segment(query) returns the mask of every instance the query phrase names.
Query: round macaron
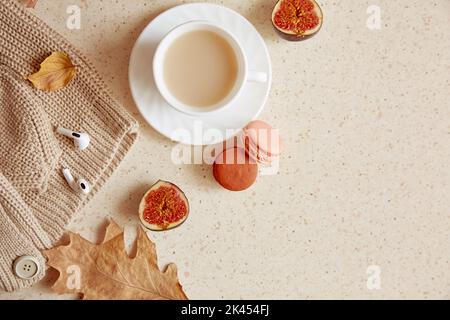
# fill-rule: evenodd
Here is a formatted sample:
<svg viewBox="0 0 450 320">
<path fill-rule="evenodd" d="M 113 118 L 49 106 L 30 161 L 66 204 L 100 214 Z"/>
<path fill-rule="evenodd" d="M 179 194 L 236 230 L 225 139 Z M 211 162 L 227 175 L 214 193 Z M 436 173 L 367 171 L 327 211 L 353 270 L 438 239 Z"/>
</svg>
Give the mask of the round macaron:
<svg viewBox="0 0 450 320">
<path fill-rule="evenodd" d="M 271 155 L 264 152 L 251 142 L 247 141 L 245 150 L 252 160 L 253 159 L 258 163 L 269 167 L 276 157 L 277 156 L 271 156 Z"/>
<path fill-rule="evenodd" d="M 258 166 L 247 154 L 244 149 L 233 147 L 222 152 L 216 159 L 213 166 L 213 175 L 217 182 L 226 189 L 233 191 L 242 191 L 248 189 L 256 180 L 258 173 Z"/>
<path fill-rule="evenodd" d="M 268 165 L 276 158 L 280 156 L 283 148 L 283 142 L 277 130 L 264 121 L 257 120 L 249 123 L 242 131 L 242 137 L 247 153 L 259 163 Z"/>
</svg>

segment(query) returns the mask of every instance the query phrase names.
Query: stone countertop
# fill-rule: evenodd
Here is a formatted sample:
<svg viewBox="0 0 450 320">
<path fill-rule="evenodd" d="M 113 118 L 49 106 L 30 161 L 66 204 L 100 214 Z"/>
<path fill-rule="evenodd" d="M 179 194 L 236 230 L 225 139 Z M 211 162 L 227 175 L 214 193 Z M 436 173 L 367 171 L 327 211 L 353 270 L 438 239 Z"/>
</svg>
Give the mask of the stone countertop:
<svg viewBox="0 0 450 320">
<path fill-rule="evenodd" d="M 273 61 L 273 85 L 267 105 L 261 117 L 280 129 L 286 144 L 278 176 L 261 176 L 250 190 L 239 193 L 232 193 L 220 188 L 213 179 L 211 167 L 204 165 L 174 166 L 170 157 L 173 143 L 153 130 L 141 117 L 131 97 L 127 77 L 130 50 L 139 34 L 150 20 L 165 9 L 187 1 L 158 0 L 144 1 L 39 0 L 33 12 L 84 52 L 103 77 L 116 99 L 138 119 L 141 125 L 140 139 L 113 177 L 82 213 L 74 219 L 69 228 L 96 242 L 108 216 L 127 226 L 130 243 L 138 223 L 137 210 L 140 199 L 147 188 L 159 178 L 175 182 L 186 192 L 191 204 L 191 217 L 182 227 L 166 233 L 148 233 L 156 244 L 161 265 L 171 262 L 178 264 L 180 281 L 189 297 L 194 299 L 407 298 L 450 298 L 450 14 L 450 2 L 445 0 L 423 1 L 400 0 L 396 1 L 320 1 L 325 16 L 323 28 L 317 36 L 307 41 L 295 43 L 279 39 L 271 25 L 270 16 L 274 0 L 234 0 L 212 1 L 236 10 L 250 20 L 265 39 Z M 1 292 L 0 299 L 71 298 L 54 294 L 48 289 L 55 276 L 50 273 L 43 282 L 30 289 L 10 294 Z M 74 4 L 81 8 L 81 30 L 71 30 L 66 27 L 67 7 Z M 380 7 L 382 22 L 378 31 L 367 27 L 368 9 L 373 3 Z"/>
</svg>

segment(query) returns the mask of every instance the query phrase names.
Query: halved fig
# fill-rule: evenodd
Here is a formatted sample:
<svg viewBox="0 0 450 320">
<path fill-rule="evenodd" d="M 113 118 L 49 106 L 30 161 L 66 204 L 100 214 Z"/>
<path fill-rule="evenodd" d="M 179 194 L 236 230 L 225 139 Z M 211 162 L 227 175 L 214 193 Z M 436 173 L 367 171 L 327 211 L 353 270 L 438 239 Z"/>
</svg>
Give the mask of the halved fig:
<svg viewBox="0 0 450 320">
<path fill-rule="evenodd" d="M 184 193 L 176 185 L 166 181 L 158 180 L 146 193 L 140 202 L 139 211 L 140 220 L 145 228 L 155 231 L 160 231 L 172 229 L 182 224 L 187 218 L 189 214 L 189 203 Z"/>
<path fill-rule="evenodd" d="M 322 10 L 315 0 L 279 0 L 275 6 L 272 15 L 272 23 L 275 29 L 279 34 L 282 37 L 287 40 L 294 41 L 304 40 L 313 36 L 321 29 L 323 18 Z"/>
</svg>

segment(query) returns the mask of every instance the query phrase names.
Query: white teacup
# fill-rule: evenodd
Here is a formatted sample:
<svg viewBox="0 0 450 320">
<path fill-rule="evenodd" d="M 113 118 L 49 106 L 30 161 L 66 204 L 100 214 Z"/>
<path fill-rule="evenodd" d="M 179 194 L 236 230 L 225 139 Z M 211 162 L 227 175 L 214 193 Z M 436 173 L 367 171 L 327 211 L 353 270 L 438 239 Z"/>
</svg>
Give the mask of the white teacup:
<svg viewBox="0 0 450 320">
<path fill-rule="evenodd" d="M 176 109 L 184 113 L 192 115 L 210 114 L 227 107 L 235 101 L 243 91 L 244 85 L 248 82 L 255 82 L 264 83 L 268 81 L 268 77 L 266 73 L 250 71 L 248 67 L 248 60 L 244 50 L 236 37 L 215 23 L 207 21 L 191 21 L 178 26 L 171 30 L 163 39 L 157 47 L 153 60 L 153 74 L 156 85 L 163 98 L 172 106 Z M 164 61 L 167 51 L 173 42 L 181 36 L 189 32 L 200 30 L 212 31 L 217 34 L 227 41 L 234 51 L 237 60 L 238 68 L 237 77 L 234 86 L 226 97 L 216 104 L 206 107 L 197 107 L 188 105 L 182 102 L 173 95 L 168 88 L 164 79 Z"/>
</svg>

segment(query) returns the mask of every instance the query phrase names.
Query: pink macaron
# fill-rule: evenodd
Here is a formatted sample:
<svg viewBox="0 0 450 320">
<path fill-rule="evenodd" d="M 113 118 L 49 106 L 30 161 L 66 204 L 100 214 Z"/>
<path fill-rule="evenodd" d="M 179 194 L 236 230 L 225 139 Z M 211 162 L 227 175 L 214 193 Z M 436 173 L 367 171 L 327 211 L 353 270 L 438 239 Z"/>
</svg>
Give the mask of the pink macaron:
<svg viewBox="0 0 450 320">
<path fill-rule="evenodd" d="M 283 143 L 278 130 L 274 128 L 264 121 L 256 120 L 248 124 L 242 131 L 242 139 L 246 150 L 250 157 L 256 161 L 264 165 L 268 165 L 281 155 L 283 148 Z"/>
</svg>

